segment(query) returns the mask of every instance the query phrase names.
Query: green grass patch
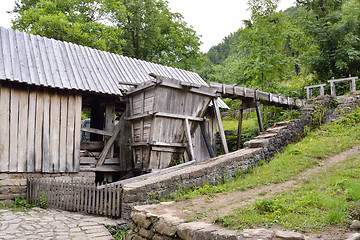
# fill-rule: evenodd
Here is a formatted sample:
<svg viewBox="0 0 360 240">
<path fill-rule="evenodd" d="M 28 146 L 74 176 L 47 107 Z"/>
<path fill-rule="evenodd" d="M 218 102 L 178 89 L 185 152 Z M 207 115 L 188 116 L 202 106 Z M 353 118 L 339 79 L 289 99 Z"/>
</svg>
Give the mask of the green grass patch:
<svg viewBox="0 0 360 240">
<path fill-rule="evenodd" d="M 241 229 L 251 227 L 269 227 L 276 225 L 289 229 L 306 232 L 320 231 L 331 225 L 340 227 L 345 229 L 349 225 L 349 221 L 360 218 L 360 155 L 344 162 L 340 163 L 324 172 L 320 172 L 311 176 L 303 181 L 294 189 L 288 192 L 281 193 L 280 197 L 269 198 L 265 199 L 257 199 L 254 204 L 244 208 L 237 209 L 234 214 L 226 216 L 219 217 L 214 221 L 230 228 Z"/>
<path fill-rule="evenodd" d="M 263 163 L 249 170 L 247 174 L 239 170 L 235 180 L 214 186 L 207 185 L 190 190 L 181 190 L 173 196 L 175 200 L 192 198 L 201 195 L 206 195 L 211 196 L 215 193 L 243 190 L 269 184 L 282 182 L 296 178 L 302 172 L 317 165 L 322 164 L 322 159 L 331 156 L 360 144 L 360 109 L 358 108 L 348 115 L 328 125 L 322 126 L 321 130 L 311 132 L 299 142 L 288 145 L 283 152 L 276 155 L 273 160 L 267 163 Z M 219 183 L 224 182 L 225 176 L 224 179 L 219 179 Z"/>
</svg>

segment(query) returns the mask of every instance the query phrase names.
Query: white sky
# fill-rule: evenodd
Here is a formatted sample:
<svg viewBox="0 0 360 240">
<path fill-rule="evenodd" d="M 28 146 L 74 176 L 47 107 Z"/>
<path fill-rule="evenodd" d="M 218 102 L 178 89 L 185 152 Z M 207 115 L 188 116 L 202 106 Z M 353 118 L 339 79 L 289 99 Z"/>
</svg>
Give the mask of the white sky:
<svg viewBox="0 0 360 240">
<path fill-rule="evenodd" d="M 248 9 L 247 0 L 168 0 L 172 12 L 178 12 L 182 14 L 186 22 L 196 30 L 197 34 L 201 36 L 201 51 L 206 52 L 213 46 L 218 44 L 222 41 L 224 37 L 237 30 L 242 26 L 242 20 L 250 18 L 250 12 L 246 10 Z M 0 0 L 0 26 L 10 28 L 12 15 L 6 12 L 9 11 L 13 8 L 15 0 Z M 295 0 L 280 0 L 278 10 L 284 10 L 294 5 Z"/>
</svg>

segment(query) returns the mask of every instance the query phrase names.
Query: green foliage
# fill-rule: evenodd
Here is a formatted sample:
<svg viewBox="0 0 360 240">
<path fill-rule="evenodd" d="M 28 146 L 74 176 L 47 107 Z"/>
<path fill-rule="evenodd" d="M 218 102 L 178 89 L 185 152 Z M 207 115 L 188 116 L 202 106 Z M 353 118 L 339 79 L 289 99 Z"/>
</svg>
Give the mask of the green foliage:
<svg viewBox="0 0 360 240">
<path fill-rule="evenodd" d="M 113 237 L 115 240 L 125 240 L 126 238 L 127 233 L 128 229 L 129 228 L 125 228 L 123 229 L 119 229 Z"/>
<path fill-rule="evenodd" d="M 47 208 L 48 200 L 43 191 L 42 193 L 41 191 L 40 196 L 40 207 L 45 209 Z"/>
<path fill-rule="evenodd" d="M 101 50 L 117 53 L 121 53 L 125 41 L 120 38 L 121 29 L 110 26 L 104 23 L 108 20 L 107 14 L 105 6 L 105 1 L 97 0 L 30 0 L 22 0 L 17 2 L 13 11 L 17 14 L 16 17 L 12 22 L 14 29 L 22 30 L 30 33 L 69 42 L 94 48 Z M 120 11 L 125 11 L 122 7 Z"/>
<path fill-rule="evenodd" d="M 34 207 L 34 205 L 28 203 L 27 200 L 21 197 L 15 196 L 14 198 L 14 202 L 9 205 L 10 209 L 16 211 L 25 211 L 29 209 L 30 208 Z"/>
<path fill-rule="evenodd" d="M 185 69 L 191 69 L 204 61 L 202 55 L 199 51 L 200 41 L 196 33 L 183 19 L 182 15 L 170 12 L 167 1 L 161 0 L 48 0 L 19 0 L 13 11 L 16 15 L 12 28 L 26 32 L 73 43 L 144 60 Z"/>
</svg>

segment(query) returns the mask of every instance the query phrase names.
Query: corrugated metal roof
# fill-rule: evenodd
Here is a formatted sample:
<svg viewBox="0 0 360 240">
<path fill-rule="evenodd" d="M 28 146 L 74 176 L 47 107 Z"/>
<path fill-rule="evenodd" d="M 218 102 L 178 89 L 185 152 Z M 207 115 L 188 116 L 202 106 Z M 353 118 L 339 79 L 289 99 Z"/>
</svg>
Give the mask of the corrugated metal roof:
<svg viewBox="0 0 360 240">
<path fill-rule="evenodd" d="M 119 82 L 138 83 L 144 82 L 152 79 L 148 74 L 153 73 L 183 81 L 208 86 L 206 82 L 196 73 L 127 57 L 74 44 L 25 33 L 15 30 L 7 29 L 0 27 L 0 79 L 25 83 L 35 85 L 63 89 L 86 91 L 114 95 L 122 95 L 121 90 L 126 90 L 130 86 L 118 84 Z M 226 104 L 219 100 L 219 106 L 223 108 L 227 108 Z"/>
<path fill-rule="evenodd" d="M 118 82 L 140 83 L 151 79 L 148 73 L 153 73 L 187 82 L 196 83 L 200 85 L 207 85 L 198 74 L 192 72 L 143 61 L 74 44 L 38 36 L 0 27 L 0 79 L 21 82 L 36 85 L 64 89 L 68 89 L 86 91 L 116 95 L 121 95 L 121 91 L 129 87 Z"/>
</svg>

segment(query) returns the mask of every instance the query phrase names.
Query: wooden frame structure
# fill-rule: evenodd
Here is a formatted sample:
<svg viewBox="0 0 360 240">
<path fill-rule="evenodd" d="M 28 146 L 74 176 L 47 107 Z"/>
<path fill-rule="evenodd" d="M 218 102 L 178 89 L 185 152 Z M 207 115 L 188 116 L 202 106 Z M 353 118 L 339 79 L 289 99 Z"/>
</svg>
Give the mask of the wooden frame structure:
<svg viewBox="0 0 360 240">
<path fill-rule="evenodd" d="M 317 84 L 319 85 L 305 86 L 307 87 L 303 88 L 307 90 L 307 99 L 311 99 L 313 95 L 313 89 L 315 88 L 319 88 L 319 96 L 324 96 L 324 87 L 327 85 L 325 84 Z"/>
<path fill-rule="evenodd" d="M 168 78 L 154 74 L 149 74 L 156 79 L 138 86 L 128 92 L 130 104 L 130 116 L 125 119 L 131 121 L 132 142 L 131 144 L 133 155 L 135 169 L 143 171 L 150 171 L 156 169 L 160 169 L 172 166 L 184 153 L 186 148 L 186 154 L 185 161 L 192 160 L 196 160 L 196 152 L 200 148 L 194 145 L 193 138 L 200 122 L 200 127 L 208 152 L 211 157 L 215 156 L 215 151 L 211 143 L 211 138 L 206 130 L 205 124 L 206 118 L 204 118 L 211 100 L 212 102 L 221 135 L 224 148 L 226 153 L 228 153 L 224 132 L 222 128 L 220 113 L 217 103 L 217 98 L 213 89 L 197 85 L 184 83 L 174 79 Z"/>
<path fill-rule="evenodd" d="M 337 79 L 328 80 L 329 84 L 330 82 L 331 96 L 335 98 L 338 97 L 342 97 L 340 96 L 336 96 L 336 91 L 335 84 L 341 82 L 349 82 L 350 84 L 350 92 L 355 92 L 356 90 L 356 85 L 355 80 L 359 78 L 357 77 L 352 77 L 350 76 L 349 78 Z"/>
</svg>

